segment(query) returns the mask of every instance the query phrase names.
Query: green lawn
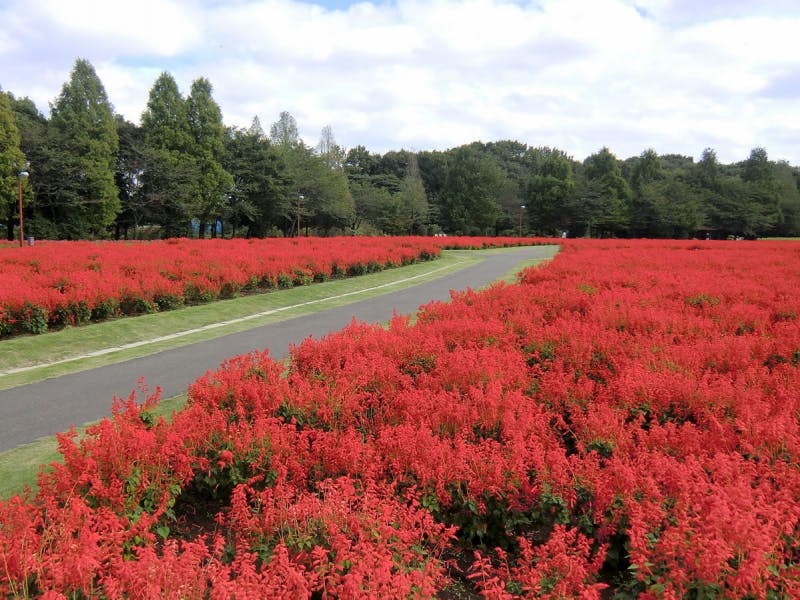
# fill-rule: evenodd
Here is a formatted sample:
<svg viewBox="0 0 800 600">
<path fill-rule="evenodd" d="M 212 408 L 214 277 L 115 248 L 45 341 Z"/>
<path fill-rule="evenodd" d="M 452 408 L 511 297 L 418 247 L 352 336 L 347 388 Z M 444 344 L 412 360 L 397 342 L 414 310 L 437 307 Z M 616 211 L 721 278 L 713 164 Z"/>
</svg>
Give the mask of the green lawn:
<svg viewBox="0 0 800 600">
<path fill-rule="evenodd" d="M 122 319 L 33 336 L 0 341 L 0 389 L 7 389 L 44 379 L 124 360 L 315 312 L 402 289 L 464 268 L 481 260 L 486 253 L 507 252 L 514 249 L 495 249 L 478 251 L 445 251 L 440 259 L 362 276 L 211 303 L 167 312 Z M 40 468 L 60 459 L 55 437 L 48 437 L 0 454 L 0 500 L 22 491 L 27 486 L 34 487 Z M 158 412 L 168 417 L 185 403 L 186 395 L 160 401 Z M 512 283 L 521 269 L 543 261 L 526 259 L 498 279 Z M 134 343 L 141 344 L 134 347 L 113 350 Z"/>
</svg>

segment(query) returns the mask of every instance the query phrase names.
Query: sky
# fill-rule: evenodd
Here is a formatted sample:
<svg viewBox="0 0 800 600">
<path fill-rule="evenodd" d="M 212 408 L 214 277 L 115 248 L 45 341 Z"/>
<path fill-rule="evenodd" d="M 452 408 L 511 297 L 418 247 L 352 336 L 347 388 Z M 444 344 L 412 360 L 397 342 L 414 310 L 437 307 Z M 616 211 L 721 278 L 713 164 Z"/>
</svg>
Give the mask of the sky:
<svg viewBox="0 0 800 600">
<path fill-rule="evenodd" d="M 92 62 L 117 113 L 138 123 L 155 79 L 165 70 L 173 75 L 185 95 L 196 78 L 209 78 L 226 125 L 247 127 L 256 115 L 267 131 L 283 110 L 293 114 L 305 144 L 316 146 L 323 126 L 330 125 L 337 143 L 347 149 L 362 144 L 371 152 L 441 150 L 476 141 L 516 140 L 531 146 L 557 147 L 580 161 L 605 146 L 623 160 L 651 148 L 660 154 L 676 153 L 698 158 L 706 147 L 714 148 L 721 163 L 744 161 L 753 147 L 765 147 L 770 158 L 800 166 L 800 0 L 543 0 L 535 2 L 502 0 L 377 0 L 359 3 L 339 0 L 0 0 L 0 87 L 19 97 L 29 96 L 46 115 L 78 57 Z"/>
</svg>

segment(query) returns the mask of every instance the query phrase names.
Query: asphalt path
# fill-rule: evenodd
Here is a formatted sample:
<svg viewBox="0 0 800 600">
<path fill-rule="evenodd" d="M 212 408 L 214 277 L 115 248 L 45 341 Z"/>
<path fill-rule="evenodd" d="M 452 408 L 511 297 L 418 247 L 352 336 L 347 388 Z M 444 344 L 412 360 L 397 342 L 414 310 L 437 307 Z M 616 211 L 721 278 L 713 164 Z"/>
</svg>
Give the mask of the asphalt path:
<svg viewBox="0 0 800 600">
<path fill-rule="evenodd" d="M 54 378 L 0 392 L 0 452 L 68 429 L 72 424 L 79 425 L 108 415 L 114 397 L 127 397 L 142 378 L 151 391 L 160 386 L 164 399 L 184 393 L 190 383 L 210 370 L 216 370 L 225 359 L 256 350 L 268 349 L 274 358 L 281 359 L 288 354 L 290 346 L 298 344 L 308 337 L 320 338 L 349 324 L 354 318 L 363 322 L 386 322 L 395 314 L 415 314 L 421 305 L 438 300 L 449 300 L 451 290 L 478 289 L 497 279 L 524 260 L 552 257 L 553 247 L 520 247 L 508 252 L 485 255 L 485 259 L 460 271 L 404 289 L 311 314 L 196 343 L 158 352 L 147 356 Z"/>
</svg>

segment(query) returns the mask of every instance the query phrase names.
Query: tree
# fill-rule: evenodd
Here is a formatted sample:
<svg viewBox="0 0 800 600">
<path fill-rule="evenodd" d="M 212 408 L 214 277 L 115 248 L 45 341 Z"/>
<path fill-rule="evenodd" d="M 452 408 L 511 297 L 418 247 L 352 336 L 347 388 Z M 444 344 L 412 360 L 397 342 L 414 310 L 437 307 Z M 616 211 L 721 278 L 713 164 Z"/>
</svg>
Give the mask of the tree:
<svg viewBox="0 0 800 600">
<path fill-rule="evenodd" d="M 270 131 L 270 142 L 284 151 L 300 144 L 300 140 L 296 121 L 292 115 L 287 111 L 282 111 L 279 116 L 279 120 L 272 124 Z"/>
<path fill-rule="evenodd" d="M 212 98 L 212 86 L 207 78 L 199 78 L 193 82 L 187 101 L 187 115 L 191 140 L 188 151 L 195 159 L 198 170 L 197 190 L 198 194 L 195 215 L 200 221 L 199 236 L 204 237 L 206 223 L 214 223 L 223 217 L 226 195 L 233 183 L 232 177 L 226 172 L 221 163 L 224 151 L 224 129 L 220 107 Z M 216 226 L 212 226 L 211 235 L 215 238 L 217 231 Z"/>
<path fill-rule="evenodd" d="M 354 220 L 355 206 L 346 175 L 341 171 L 331 170 L 323 159 L 302 145 L 294 148 L 289 155 L 292 165 L 291 171 L 295 172 L 295 180 L 299 195 L 303 196 L 302 207 L 306 231 L 310 227 L 316 229 L 317 233 L 327 235 L 333 231 L 344 232 L 350 227 Z"/>
<path fill-rule="evenodd" d="M 657 153 L 651 148 L 644 151 L 634 163 L 631 179 L 632 188 L 636 192 L 642 185 L 662 178 L 664 174 L 661 160 Z"/>
<path fill-rule="evenodd" d="M 372 154 L 362 145 L 358 145 L 347 152 L 344 163 L 344 169 L 348 179 L 352 182 L 366 183 L 377 172 L 375 171 L 381 156 Z"/>
<path fill-rule="evenodd" d="M 385 233 L 384 228 L 386 215 L 393 210 L 394 196 L 385 188 L 374 186 L 367 180 L 351 180 L 349 185 L 354 204 L 354 209 L 351 231 L 361 231 L 365 233 Z"/>
<path fill-rule="evenodd" d="M 152 207 L 155 221 L 161 225 L 164 237 L 187 236 L 194 203 L 199 193 L 198 186 L 199 175 L 197 162 L 189 150 L 192 144 L 192 134 L 190 130 L 186 103 L 172 75 L 164 71 L 155 81 L 150 91 L 147 106 L 142 116 L 142 129 L 146 146 L 146 167 L 143 174 L 142 189 L 146 202 Z"/>
<path fill-rule="evenodd" d="M 556 235 L 569 228 L 568 206 L 576 188 L 572 168 L 571 159 L 562 151 L 545 147 L 530 150 L 529 159 L 532 164 L 532 168 L 526 191 L 526 208 L 530 224 L 535 234 L 542 235 Z"/>
<path fill-rule="evenodd" d="M 769 161 L 767 151 L 762 147 L 757 147 L 752 149 L 748 159 L 743 163 L 742 174 L 742 178 L 745 182 L 764 184 L 770 186 L 774 185 L 774 177 L 772 165 Z"/>
<path fill-rule="evenodd" d="M 330 125 L 326 125 L 322 130 L 320 140 L 317 146 L 317 151 L 319 155 L 330 169 L 339 171 L 343 170 L 346 157 L 346 152 L 336 142 Z"/>
<path fill-rule="evenodd" d="M 772 232 L 780 225 L 781 217 L 778 182 L 775 176 L 774 166 L 768 159 L 766 152 L 763 148 L 754 148 L 746 161 L 724 168 L 717 163 L 715 154 L 711 151 L 705 151 L 692 180 L 702 196 L 707 217 L 706 226 L 715 237 L 737 236 L 753 238 Z"/>
<path fill-rule="evenodd" d="M 7 239 L 10 241 L 14 239 L 14 227 L 15 215 L 18 221 L 18 200 L 19 172 L 25 168 L 25 156 L 20 147 L 21 139 L 15 120 L 10 97 L 0 90 L 0 205 L 5 207 Z"/>
<path fill-rule="evenodd" d="M 583 181 L 581 197 L 577 199 L 580 214 L 579 221 L 586 236 L 619 236 L 627 233 L 630 220 L 630 209 L 629 202 L 631 195 L 630 188 L 621 175 L 619 164 L 616 157 L 604 146 L 600 151 L 586 158 L 583 164 Z"/>
<path fill-rule="evenodd" d="M 287 234 L 294 222 L 293 208 L 289 202 L 289 184 L 286 173 L 286 167 L 283 160 L 264 133 L 256 117 L 248 130 L 238 129 L 228 129 L 225 142 L 226 150 L 223 166 L 232 175 L 233 183 L 229 198 L 227 216 L 233 226 L 234 236 L 239 225 L 247 226 L 247 236 L 264 237 L 277 227 Z"/>
<path fill-rule="evenodd" d="M 403 149 L 399 151 L 390 151 L 381 156 L 378 156 L 371 178 L 372 183 L 378 187 L 382 187 L 393 193 L 399 192 L 400 184 L 408 168 L 409 153 Z"/>
<path fill-rule="evenodd" d="M 781 221 L 777 226 L 774 233 L 779 236 L 795 237 L 800 236 L 800 191 L 798 178 L 800 170 L 792 167 L 786 162 L 782 161 L 776 164 L 774 168 L 775 179 L 779 195 L 779 200 L 781 215 Z"/>
<path fill-rule="evenodd" d="M 137 230 L 149 217 L 146 198 L 142 191 L 142 178 L 146 168 L 146 150 L 143 133 L 140 127 L 126 120 L 121 116 L 117 114 L 116 123 L 119 145 L 115 178 L 118 187 L 121 204 L 121 211 L 117 217 L 115 237 L 128 239 L 128 230 L 133 227 L 133 238 L 137 239 Z"/>
<path fill-rule="evenodd" d="M 441 196 L 445 185 L 448 167 L 448 153 L 439 151 L 417 153 L 417 158 L 420 174 L 428 198 L 429 232 L 439 232 L 441 220 Z"/>
<path fill-rule="evenodd" d="M 632 192 L 630 216 L 630 232 L 632 236 L 647 237 L 659 237 L 663 235 L 662 220 L 668 217 L 663 212 L 664 197 L 659 196 L 659 192 L 667 189 L 653 184 L 664 178 L 663 167 L 661 161 L 657 153 L 652 149 L 647 149 L 634 161 L 631 171 L 631 182 Z M 662 233 L 657 232 L 662 229 Z"/>
<path fill-rule="evenodd" d="M 698 185 L 706 189 L 712 190 L 717 188 L 719 184 L 720 174 L 720 166 L 715 151 L 710 148 L 705 148 L 702 153 L 701 158 L 698 162 L 694 174 L 694 178 Z"/>
<path fill-rule="evenodd" d="M 187 113 L 187 105 L 173 76 L 167 72 L 162 72 L 151 87 L 146 108 L 142 115 L 141 122 L 142 129 L 145 133 L 147 142 L 151 147 L 170 150 L 176 152 L 187 152 L 191 145 L 191 133 Z"/>
<path fill-rule="evenodd" d="M 466 235 L 484 235 L 494 233 L 494 228 L 501 211 L 497 199 L 498 191 L 503 185 L 507 177 L 491 157 L 481 155 L 473 148 L 464 146 L 454 150 L 451 154 L 445 185 L 441 197 L 441 224 L 445 232 Z"/>
<path fill-rule="evenodd" d="M 270 131 L 270 139 L 278 154 L 286 165 L 286 191 L 285 201 L 295 207 L 295 218 L 292 223 L 296 235 L 302 233 L 296 229 L 296 218 L 299 212 L 301 229 L 308 231 L 312 228 L 319 234 L 327 234 L 333 231 L 342 232 L 348 230 L 355 220 L 355 208 L 347 176 L 343 170 L 332 170 L 324 158 L 316 154 L 298 139 L 296 120 L 287 112 L 282 112 L 278 121 L 273 124 Z"/>
<path fill-rule="evenodd" d="M 105 237 L 121 208 L 114 175 L 118 145 L 118 138 L 112 109 L 103 86 L 92 65 L 86 59 L 77 59 L 69 81 L 65 83 L 60 94 L 51 107 L 50 123 L 56 136 L 56 144 L 63 156 L 64 162 L 60 189 L 55 193 L 60 209 L 57 224 L 63 237 L 76 238 Z"/>
<path fill-rule="evenodd" d="M 20 134 L 20 146 L 29 164 L 30 177 L 24 191 L 27 207 L 26 214 L 25 229 L 28 234 L 45 239 L 58 239 L 60 232 L 56 224 L 59 220 L 60 208 L 57 196 L 61 188 L 61 180 L 65 167 L 64 162 L 65 158 L 56 144 L 46 117 L 40 112 L 30 98 L 14 98 L 9 94 L 16 124 Z"/>
<path fill-rule="evenodd" d="M 425 233 L 425 228 L 428 216 L 428 203 L 425 189 L 420 175 L 416 156 L 412 154 L 409 158 L 406 173 L 400 184 L 400 189 L 395 195 L 396 213 L 395 224 L 399 233 L 407 235 Z"/>
<path fill-rule="evenodd" d="M 676 174 L 669 174 L 640 184 L 635 201 L 632 229 L 633 235 L 645 235 L 651 237 L 676 238 L 691 238 L 701 227 L 705 219 L 701 196 Z M 648 222 L 636 221 L 642 215 L 637 211 L 646 206 Z"/>
<path fill-rule="evenodd" d="M 741 179 L 745 182 L 747 207 L 744 213 L 748 216 L 743 224 L 743 236 L 748 237 L 756 237 L 765 235 L 773 231 L 782 221 L 782 216 L 780 208 L 780 196 L 778 182 L 775 175 L 774 165 L 768 158 L 766 150 L 760 146 L 752 149 L 748 159 L 743 163 Z"/>
</svg>

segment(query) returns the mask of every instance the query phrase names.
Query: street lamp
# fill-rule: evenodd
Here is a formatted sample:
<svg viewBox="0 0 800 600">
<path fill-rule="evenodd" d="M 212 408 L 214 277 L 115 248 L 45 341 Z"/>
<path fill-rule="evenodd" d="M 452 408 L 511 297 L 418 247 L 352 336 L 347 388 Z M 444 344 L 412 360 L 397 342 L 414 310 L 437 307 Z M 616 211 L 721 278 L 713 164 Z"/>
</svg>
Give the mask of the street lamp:
<svg viewBox="0 0 800 600">
<path fill-rule="evenodd" d="M 522 237 L 522 222 L 523 210 L 527 207 L 524 205 L 520 205 L 519 216 L 519 237 Z"/>
<path fill-rule="evenodd" d="M 304 195 L 298 193 L 297 208 L 296 222 L 297 232 L 297 237 L 300 237 L 301 233 L 300 212 L 301 214 L 301 203 L 304 199 Z"/>
<path fill-rule="evenodd" d="M 19 244 L 21 248 L 23 246 L 24 234 L 23 202 L 23 190 L 22 186 L 23 180 L 29 178 L 29 173 L 24 170 L 18 172 L 18 185 L 19 217 Z"/>
</svg>

